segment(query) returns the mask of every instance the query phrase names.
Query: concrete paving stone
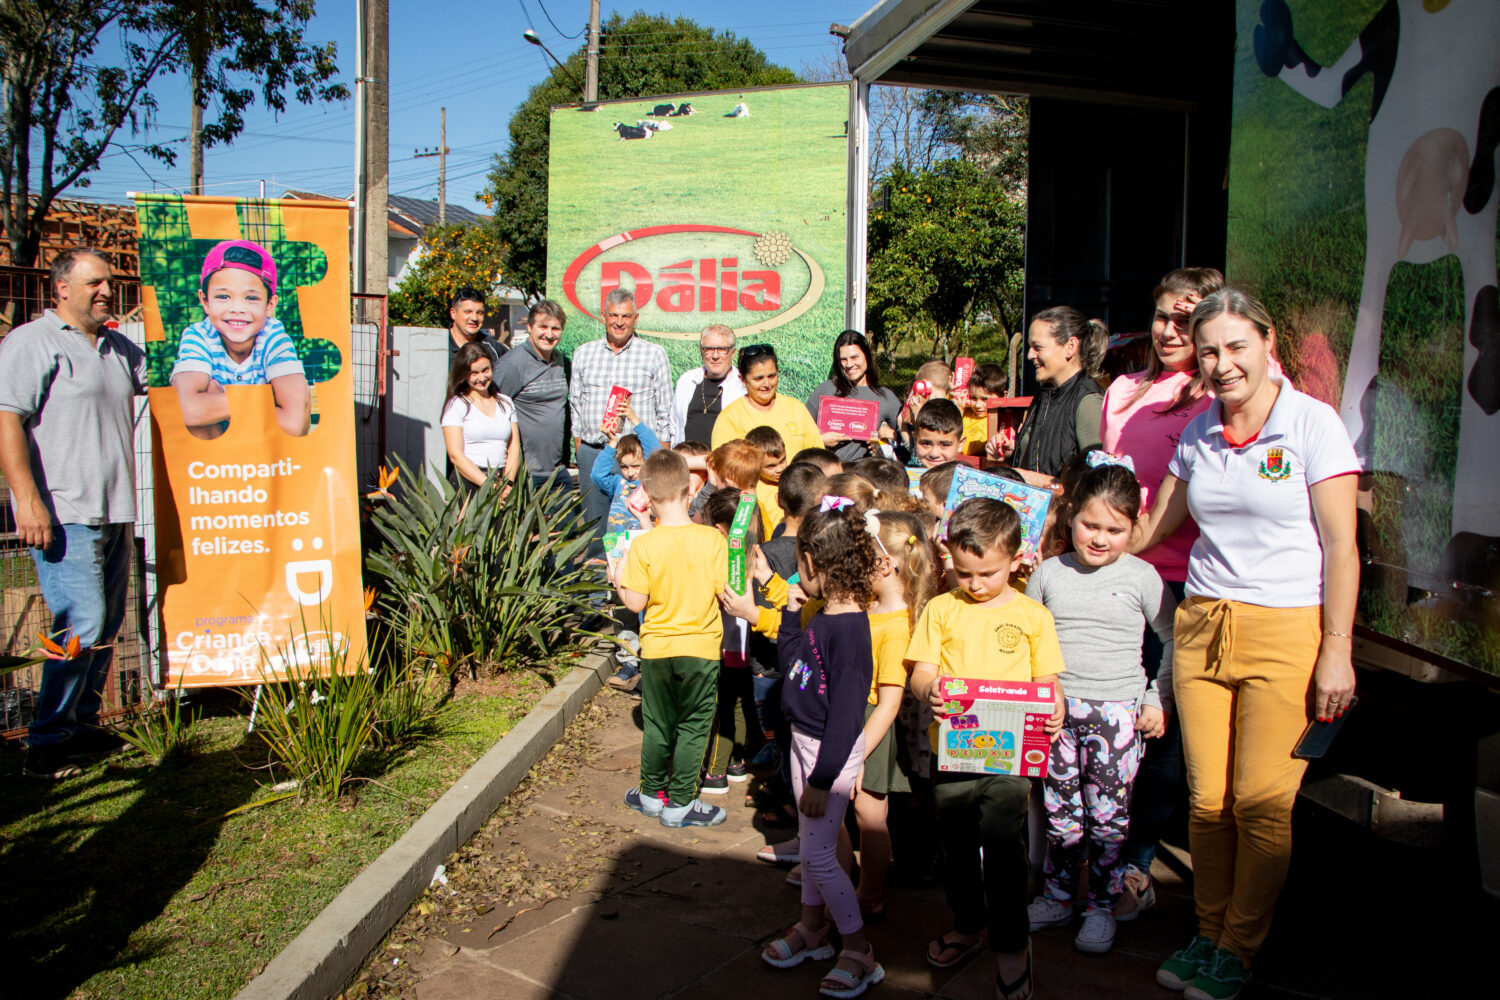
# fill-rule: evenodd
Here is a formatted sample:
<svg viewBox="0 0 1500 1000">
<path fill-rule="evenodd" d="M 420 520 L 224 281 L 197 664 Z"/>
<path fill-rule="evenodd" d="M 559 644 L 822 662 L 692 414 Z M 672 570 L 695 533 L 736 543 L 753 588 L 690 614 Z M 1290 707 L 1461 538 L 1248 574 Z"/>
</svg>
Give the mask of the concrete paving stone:
<svg viewBox="0 0 1500 1000">
<path fill-rule="evenodd" d="M 795 921 L 799 904 L 797 891 L 785 884 L 785 875 L 764 865 L 719 856 L 695 859 L 644 884 L 619 891 L 618 897 L 622 903 L 652 915 L 663 914 L 701 926 L 711 928 L 753 942 L 762 940 Z"/>
<path fill-rule="evenodd" d="M 424 979 L 416 986 L 416 1000 L 522 1000 L 549 1000 L 563 995 L 551 988 L 527 981 L 508 974 L 478 960 L 474 956 L 461 952 L 446 962 L 439 973 Z"/>
<path fill-rule="evenodd" d="M 1156 962 L 1112 952 L 1105 956 L 1086 955 L 1073 948 L 1071 933 L 1032 934 L 1034 989 L 1039 997 L 1088 998 L 1092 1000 L 1160 1000 L 1171 995 L 1155 983 Z M 996 957 L 993 951 L 985 950 L 946 984 L 937 995 L 948 1000 L 994 1000 L 996 993 Z"/>
<path fill-rule="evenodd" d="M 833 965 L 833 961 L 804 963 L 791 969 L 776 969 L 766 964 L 760 957 L 760 947 L 754 947 L 697 981 L 687 984 L 674 996 L 683 1000 L 762 1000 L 786 997 L 817 998 L 820 979 Z M 873 999 L 921 997 L 927 994 L 910 990 L 889 979 L 865 994 Z"/>
<path fill-rule="evenodd" d="M 527 903 L 496 907 L 481 915 L 472 911 L 462 919 L 449 925 L 433 939 L 436 943 L 428 949 L 428 953 L 446 943 L 460 947 L 463 951 L 475 954 L 487 953 L 510 941 L 524 937 L 559 920 L 581 907 L 589 906 L 600 898 L 597 892 L 573 892 L 543 904 Z M 494 932 L 507 919 L 511 920 L 502 930 Z"/>
<path fill-rule="evenodd" d="M 743 939 L 660 915 L 650 919 L 635 919 L 622 907 L 613 918 L 604 916 L 611 911 L 607 907 L 572 914 L 483 954 L 485 963 L 533 982 L 546 982 L 565 994 L 602 1000 L 642 1000 L 663 996 L 727 963 L 747 948 Z"/>
</svg>

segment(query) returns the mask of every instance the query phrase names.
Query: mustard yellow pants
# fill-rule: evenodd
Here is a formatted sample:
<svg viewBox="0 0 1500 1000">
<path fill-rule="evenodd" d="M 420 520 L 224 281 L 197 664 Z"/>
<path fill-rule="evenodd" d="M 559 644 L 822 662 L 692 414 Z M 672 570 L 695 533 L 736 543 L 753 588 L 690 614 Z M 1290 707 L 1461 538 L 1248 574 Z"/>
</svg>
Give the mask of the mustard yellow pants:
<svg viewBox="0 0 1500 1000">
<path fill-rule="evenodd" d="M 1292 807 L 1306 764 L 1291 754 L 1309 718 L 1309 690 L 1321 640 L 1321 607 L 1271 608 L 1191 595 L 1176 611 L 1173 671 L 1176 705 L 1182 733 L 1190 796 L 1189 832 L 1200 933 L 1248 962 L 1263 945 L 1290 860 Z"/>
</svg>

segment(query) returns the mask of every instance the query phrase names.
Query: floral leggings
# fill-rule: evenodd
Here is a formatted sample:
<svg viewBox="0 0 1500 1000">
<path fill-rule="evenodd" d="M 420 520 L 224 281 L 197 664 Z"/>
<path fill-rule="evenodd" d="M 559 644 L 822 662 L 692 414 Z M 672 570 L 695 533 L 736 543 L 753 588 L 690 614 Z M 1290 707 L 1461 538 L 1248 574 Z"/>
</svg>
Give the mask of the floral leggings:
<svg viewBox="0 0 1500 1000">
<path fill-rule="evenodd" d="M 1139 764 L 1141 743 L 1135 729 L 1135 701 L 1109 702 L 1067 697 L 1065 723 L 1051 750 L 1044 797 L 1048 826 L 1048 848 L 1044 872 L 1046 898 L 1069 903 L 1077 893 L 1079 872 L 1086 855 L 1089 869 L 1087 907 L 1111 912 L 1123 889 L 1124 867 L 1120 857 L 1128 833 L 1131 790 Z"/>
</svg>

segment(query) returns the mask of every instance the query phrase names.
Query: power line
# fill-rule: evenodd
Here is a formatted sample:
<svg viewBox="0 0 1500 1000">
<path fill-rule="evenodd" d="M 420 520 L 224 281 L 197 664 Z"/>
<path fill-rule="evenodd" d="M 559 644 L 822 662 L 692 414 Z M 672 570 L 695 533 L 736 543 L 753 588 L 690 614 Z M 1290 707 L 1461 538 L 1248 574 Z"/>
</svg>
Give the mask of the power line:
<svg viewBox="0 0 1500 1000">
<path fill-rule="evenodd" d="M 543 0 L 537 0 L 538 5 L 549 22 L 557 33 L 563 37 L 572 40 L 576 40 L 584 34 L 582 29 L 577 33 L 572 35 L 568 35 L 561 30 L 551 16 L 547 9 Z"/>
</svg>

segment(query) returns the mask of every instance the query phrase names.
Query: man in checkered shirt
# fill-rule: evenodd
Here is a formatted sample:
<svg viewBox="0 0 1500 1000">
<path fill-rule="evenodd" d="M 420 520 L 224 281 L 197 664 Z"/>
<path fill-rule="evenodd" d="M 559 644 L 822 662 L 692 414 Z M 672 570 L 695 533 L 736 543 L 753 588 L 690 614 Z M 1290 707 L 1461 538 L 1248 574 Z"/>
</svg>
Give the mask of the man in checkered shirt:
<svg viewBox="0 0 1500 1000">
<path fill-rule="evenodd" d="M 638 315 L 632 291 L 617 287 L 604 300 L 605 337 L 579 345 L 572 358 L 569 403 L 585 517 L 597 524 L 596 532 L 602 533 L 610 498 L 593 487 L 591 475 L 595 460 L 607 442 L 601 426 L 611 387 L 618 386 L 632 391 L 631 405 L 637 414 L 669 448 L 670 412 L 673 391 L 669 361 L 663 348 L 634 336 Z"/>
</svg>

